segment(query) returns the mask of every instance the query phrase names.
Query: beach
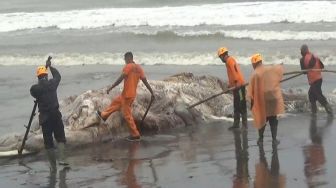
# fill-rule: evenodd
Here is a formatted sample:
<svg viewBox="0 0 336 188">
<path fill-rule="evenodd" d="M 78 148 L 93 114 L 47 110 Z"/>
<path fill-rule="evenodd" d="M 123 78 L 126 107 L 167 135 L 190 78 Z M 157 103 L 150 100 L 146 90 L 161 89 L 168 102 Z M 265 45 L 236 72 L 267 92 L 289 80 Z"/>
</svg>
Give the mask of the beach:
<svg viewBox="0 0 336 188">
<path fill-rule="evenodd" d="M 172 130 L 154 136 L 149 134 L 139 143 L 132 143 L 122 140 L 104 143 L 98 142 L 83 148 L 78 148 L 69 152 L 69 161 L 73 164 L 71 170 L 60 170 L 56 176 L 50 176 L 49 169 L 45 168 L 47 163 L 42 153 L 36 156 L 26 157 L 20 164 L 15 160 L 1 160 L 0 186 L 3 187 L 131 187 L 208 187 L 315 187 L 334 187 L 336 183 L 334 176 L 336 172 L 333 164 L 336 154 L 334 148 L 335 142 L 333 138 L 336 133 L 335 123 L 331 120 L 327 121 L 326 115 L 321 114 L 315 124 L 310 118 L 308 114 L 302 114 L 279 120 L 279 138 L 281 143 L 276 150 L 272 148 L 270 132 L 267 125 L 264 147 L 260 148 L 256 143 L 257 134 L 255 129 L 250 125 L 247 132 L 236 131 L 232 132 L 226 130 L 230 123 L 223 121 L 217 121 L 204 125 Z"/>
<path fill-rule="evenodd" d="M 217 49 L 223 46 L 228 47 L 230 55 L 236 58 L 247 82 L 253 70 L 249 58 L 256 53 L 261 53 L 266 65 L 284 64 L 285 72 L 300 70 L 300 48 L 302 44 L 307 44 L 312 52 L 319 56 L 327 69 L 336 71 L 336 16 L 334 12 L 336 8 L 336 1 L 292 1 L 212 0 L 204 2 L 200 0 L 170 1 L 148 0 L 95 0 L 50 1 L 38 0 L 0 1 L 0 137 L 5 138 L 9 135 L 24 134 L 34 102 L 29 90 L 31 86 L 36 83 L 36 67 L 44 64 L 49 55 L 53 57 L 52 63 L 61 73 L 62 79 L 58 89 L 58 97 L 60 101 L 111 85 L 119 76 L 124 65 L 124 52 L 133 51 L 135 62 L 142 66 L 148 80 L 163 80 L 182 72 L 191 73 L 197 76 L 208 75 L 227 81 L 227 74 L 225 66 L 217 56 Z M 226 117 L 217 117 L 201 124 L 155 132 L 143 132 L 143 140 L 138 143 L 130 143 L 119 138 L 78 147 L 67 150 L 72 169 L 58 169 L 57 174 L 50 174 L 45 152 L 27 156 L 20 160 L 16 158 L 0 158 L 0 187 L 127 187 L 131 188 L 140 187 L 256 187 L 336 187 L 334 164 L 336 155 L 334 148 L 336 131 L 335 122 L 322 111 L 318 113 L 316 120 L 310 117 L 309 109 L 291 109 L 296 112 L 288 112 L 280 119 L 278 137 L 281 143 L 278 147 L 272 148 L 270 129 L 266 127 L 264 147 L 257 146 L 257 132 L 250 120 L 247 131 L 227 131 L 231 124 Z M 303 75 L 282 84 L 282 91 L 296 95 L 307 95 L 309 87 L 307 77 Z M 323 81 L 322 90 L 335 110 L 336 98 L 336 90 L 335 73 L 323 73 Z"/>
</svg>

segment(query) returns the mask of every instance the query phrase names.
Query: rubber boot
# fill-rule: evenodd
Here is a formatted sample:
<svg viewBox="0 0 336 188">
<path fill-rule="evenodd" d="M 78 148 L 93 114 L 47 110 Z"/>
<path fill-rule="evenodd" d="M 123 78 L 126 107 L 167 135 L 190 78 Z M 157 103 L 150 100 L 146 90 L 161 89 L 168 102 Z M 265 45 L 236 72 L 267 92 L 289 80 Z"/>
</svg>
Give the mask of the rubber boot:
<svg viewBox="0 0 336 188">
<path fill-rule="evenodd" d="M 234 121 L 232 126 L 227 129 L 229 130 L 238 129 L 239 128 L 240 120 L 240 115 L 241 114 L 237 113 L 235 114 L 234 115 Z"/>
<path fill-rule="evenodd" d="M 264 127 L 258 130 L 259 137 L 257 143 L 258 146 L 262 146 L 263 144 L 264 133 L 266 125 Z"/>
<path fill-rule="evenodd" d="M 333 116 L 333 110 L 329 104 L 328 103 L 324 105 L 325 111 L 329 114 L 327 115 Z"/>
<path fill-rule="evenodd" d="M 54 149 L 47 149 L 46 151 L 49 163 L 50 163 L 50 171 L 51 173 L 55 173 L 57 172 L 56 157 Z"/>
<path fill-rule="evenodd" d="M 274 145 L 274 146 L 279 144 L 280 142 L 281 141 L 277 140 L 277 132 L 278 124 L 278 120 L 274 118 L 275 119 L 271 119 L 269 123 L 270 123 L 272 138 L 272 145 Z"/>
<path fill-rule="evenodd" d="M 316 103 L 311 103 L 311 113 L 312 117 L 316 116 L 317 112 L 317 107 Z"/>
<path fill-rule="evenodd" d="M 242 116 L 242 129 L 245 129 L 246 131 L 247 127 L 247 113 L 243 113 Z"/>
<path fill-rule="evenodd" d="M 65 144 L 63 143 L 58 143 L 59 161 L 59 165 L 68 166 L 69 164 L 66 159 L 65 150 Z"/>
</svg>

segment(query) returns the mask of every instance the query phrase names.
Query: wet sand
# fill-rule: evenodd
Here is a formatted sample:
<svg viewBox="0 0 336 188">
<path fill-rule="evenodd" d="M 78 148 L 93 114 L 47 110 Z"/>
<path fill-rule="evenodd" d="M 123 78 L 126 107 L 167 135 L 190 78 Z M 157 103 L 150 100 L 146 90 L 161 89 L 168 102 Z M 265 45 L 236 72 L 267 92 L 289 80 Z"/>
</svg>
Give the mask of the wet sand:
<svg viewBox="0 0 336 188">
<path fill-rule="evenodd" d="M 122 140 L 104 143 L 97 142 L 91 146 L 76 149 L 68 152 L 70 156 L 69 160 L 72 164 L 72 170 L 61 170 L 55 175 L 50 175 L 43 153 L 37 155 L 24 158 L 20 165 L 17 160 L 0 160 L 0 187 L 112 187 L 165 187 L 169 188 L 188 187 L 198 188 L 211 187 L 296 187 L 336 187 L 335 177 L 336 173 L 334 166 L 336 156 L 335 145 L 336 126 L 332 119 L 328 119 L 326 115 L 319 114 L 317 120 L 312 120 L 307 114 L 292 115 L 279 121 L 278 136 L 281 142 L 277 148 L 272 148 L 269 128 L 266 128 L 264 146 L 260 147 L 256 145 L 257 133 L 250 123 L 248 131 L 228 131 L 229 122 L 217 121 L 204 125 L 187 127 L 182 129 L 176 129 L 153 136 L 148 135 L 139 143 L 132 143 Z"/>
</svg>

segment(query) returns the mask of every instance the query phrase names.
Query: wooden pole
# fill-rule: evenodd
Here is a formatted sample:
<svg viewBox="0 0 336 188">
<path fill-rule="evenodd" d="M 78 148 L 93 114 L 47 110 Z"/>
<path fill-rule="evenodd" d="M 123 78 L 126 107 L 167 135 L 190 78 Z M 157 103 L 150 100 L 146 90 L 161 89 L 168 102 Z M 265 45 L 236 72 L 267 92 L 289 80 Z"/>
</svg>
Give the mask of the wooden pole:
<svg viewBox="0 0 336 188">
<path fill-rule="evenodd" d="M 141 121 L 140 126 L 143 127 L 143 124 L 146 117 L 148 113 L 153 102 L 153 98 L 151 98 L 150 102 L 146 110 L 144 115 L 143 116 Z"/>
<path fill-rule="evenodd" d="M 316 71 L 323 72 L 336 73 L 336 70 L 332 70 L 320 69 L 307 69 L 305 70 L 293 71 L 285 73 L 284 74 L 284 75 L 288 75 L 302 73 L 307 73 L 309 71 Z"/>
<path fill-rule="evenodd" d="M 21 156 L 26 142 L 30 129 L 33 119 L 36 113 L 35 113 L 37 106 L 37 101 L 34 101 L 34 105 L 29 121 L 27 128 L 26 126 L 26 131 L 23 139 L 22 142 L 21 146 L 18 151 L 18 155 Z"/>
<path fill-rule="evenodd" d="M 219 96 L 227 93 L 231 91 L 240 88 L 238 87 L 239 88 L 233 87 L 230 88 L 224 91 L 207 98 L 191 105 L 186 109 L 188 109 L 192 108 L 201 104 L 210 100 Z M 290 77 L 282 80 L 279 82 L 284 82 L 297 77 L 305 73 L 301 71 L 301 72 L 292 73 L 297 75 L 295 75 Z M 242 86 L 239 87 L 244 87 L 248 85 L 250 83 L 247 83 Z M 290 75 L 289 73 L 288 75 Z"/>
</svg>

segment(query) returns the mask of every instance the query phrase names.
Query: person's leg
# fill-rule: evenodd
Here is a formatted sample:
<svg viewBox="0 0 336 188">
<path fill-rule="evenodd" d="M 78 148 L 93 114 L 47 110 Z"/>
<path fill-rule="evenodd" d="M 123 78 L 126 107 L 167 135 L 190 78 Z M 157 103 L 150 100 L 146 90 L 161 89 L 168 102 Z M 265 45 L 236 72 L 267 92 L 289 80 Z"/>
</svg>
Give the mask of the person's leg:
<svg viewBox="0 0 336 188">
<path fill-rule="evenodd" d="M 264 133 L 266 125 L 264 126 L 258 130 L 259 137 L 257 143 L 258 145 L 262 145 L 263 143 Z"/>
<path fill-rule="evenodd" d="M 234 128 L 239 128 L 240 118 L 240 103 L 239 90 L 233 90 L 233 94 L 234 106 L 234 121 L 232 126 L 228 128 L 230 129 L 228 130 L 236 129 Z"/>
<path fill-rule="evenodd" d="M 53 124 L 54 130 L 54 136 L 57 142 L 58 150 L 59 164 L 62 165 L 69 165 L 69 164 L 66 159 L 65 148 L 66 139 L 64 129 L 64 125 L 62 120 L 62 116 L 60 112 L 58 111 L 56 111 L 54 115 L 54 126 Z"/>
<path fill-rule="evenodd" d="M 315 94 L 316 98 L 319 102 L 325 109 L 328 114 L 332 115 L 333 113 L 333 111 L 326 98 L 323 94 L 322 91 L 322 84 L 323 80 L 321 79 L 322 80 L 318 80 L 315 85 L 315 91 L 316 89 Z"/>
<path fill-rule="evenodd" d="M 314 93 L 315 88 L 314 90 L 314 85 L 311 85 L 309 91 L 308 90 L 309 99 L 311 107 L 311 113 L 312 115 L 316 115 L 317 111 L 317 109 L 316 100 L 317 100 Z"/>
<path fill-rule="evenodd" d="M 54 173 L 55 172 L 57 171 L 56 161 L 56 157 L 55 155 L 53 139 L 52 134 L 52 125 L 50 120 L 46 116 L 47 115 L 43 115 L 41 116 L 45 116 L 43 123 L 41 127 L 42 127 L 42 132 L 44 141 L 44 145 L 46 150 L 46 152 L 50 166 L 50 171 Z"/>
<path fill-rule="evenodd" d="M 240 99 L 241 97 L 240 103 L 240 107 L 242 119 L 242 124 L 243 128 L 247 128 L 247 112 L 246 97 L 246 91 L 245 86 L 241 88 L 240 93 Z"/>
<path fill-rule="evenodd" d="M 277 135 L 278 121 L 276 116 L 272 116 L 268 118 L 269 120 L 271 130 L 272 138 L 272 144 L 274 145 L 278 145 L 280 143 L 278 139 L 277 141 Z"/>
<path fill-rule="evenodd" d="M 134 138 L 140 138 L 140 134 L 136 126 L 135 122 L 133 118 L 132 111 L 132 104 L 134 100 L 134 98 L 124 98 L 122 99 L 121 108 L 124 118 L 126 121 L 129 127 L 131 136 Z"/>
<path fill-rule="evenodd" d="M 103 120 L 105 120 L 114 112 L 120 110 L 122 102 L 122 98 L 123 97 L 119 96 L 118 97 L 114 99 L 108 107 L 103 110 L 105 111 L 102 111 L 100 115 Z"/>
</svg>

